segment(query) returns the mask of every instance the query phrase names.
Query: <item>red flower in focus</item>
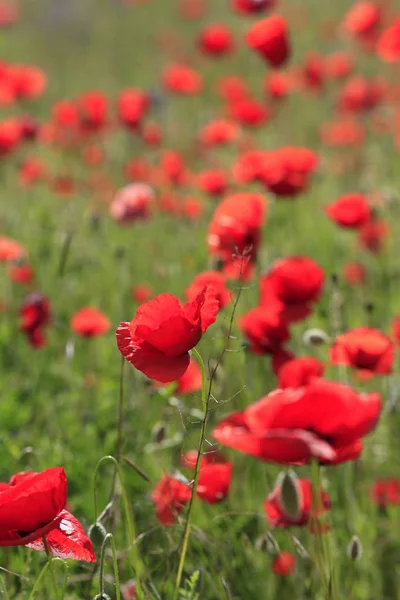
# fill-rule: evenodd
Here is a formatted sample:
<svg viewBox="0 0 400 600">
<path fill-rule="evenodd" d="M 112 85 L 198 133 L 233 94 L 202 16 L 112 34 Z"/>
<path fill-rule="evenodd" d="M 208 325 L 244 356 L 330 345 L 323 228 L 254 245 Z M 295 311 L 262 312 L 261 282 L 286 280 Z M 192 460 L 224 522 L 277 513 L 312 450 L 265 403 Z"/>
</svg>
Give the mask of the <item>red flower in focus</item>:
<svg viewBox="0 0 400 600">
<path fill-rule="evenodd" d="M 226 286 L 226 277 L 224 274 L 217 271 L 205 271 L 196 276 L 186 290 L 186 296 L 189 301 L 194 300 L 205 286 L 210 286 L 212 289 L 219 303 L 219 309 L 221 310 L 230 303 L 232 296 L 231 291 Z"/>
<path fill-rule="evenodd" d="M 195 392 L 201 389 L 202 385 L 202 375 L 201 370 L 197 362 L 191 356 L 188 368 L 182 376 L 175 382 L 177 387 L 174 389 L 173 393 L 176 395 L 183 394 L 187 394 Z M 160 382 L 155 382 L 155 387 L 161 387 L 164 385 Z"/>
<path fill-rule="evenodd" d="M 67 495 L 67 481 L 64 468 L 56 467 L 39 473 L 31 472 L 18 473 L 11 478 L 8 484 L 0 483 L 0 546 L 26 546 L 34 550 L 45 551 L 43 537 L 45 537 L 49 550 L 53 555 L 64 559 L 71 558 L 88 562 L 95 562 L 96 558 L 91 544 L 78 520 L 64 508 L 66 503 Z"/>
<path fill-rule="evenodd" d="M 289 338 L 289 333 L 286 321 L 284 319 L 280 307 L 275 304 L 268 305 L 254 308 L 240 318 L 238 325 L 239 328 L 250 343 L 250 349 L 253 353 L 260 354 L 275 354 Z"/>
<path fill-rule="evenodd" d="M 276 3 L 276 0 L 232 0 L 232 5 L 235 10 L 240 13 L 245 14 L 259 13 L 274 7 Z"/>
<path fill-rule="evenodd" d="M 148 94 L 136 89 L 128 89 L 121 92 L 118 99 L 118 112 L 120 121 L 129 129 L 136 129 L 146 115 L 150 107 L 150 99 Z"/>
<path fill-rule="evenodd" d="M 49 324 L 51 312 L 50 311 L 50 303 L 47 298 L 38 293 L 32 293 L 27 296 L 20 309 L 20 329 L 26 335 L 31 346 L 37 348 L 44 346 L 46 342 L 42 329 Z"/>
<path fill-rule="evenodd" d="M 210 122 L 202 128 L 200 135 L 200 142 L 207 147 L 212 147 L 231 143 L 237 140 L 239 133 L 239 127 L 235 122 L 225 119 L 218 119 Z"/>
<path fill-rule="evenodd" d="M 357 229 L 370 220 L 371 216 L 371 209 L 365 196 L 361 194 L 347 194 L 339 198 L 334 202 L 327 206 L 325 210 L 329 218 L 344 228 Z"/>
<path fill-rule="evenodd" d="M 400 61 L 400 17 L 393 21 L 391 25 L 386 29 L 384 30 L 377 43 L 377 53 L 380 59 L 390 63 Z"/>
<path fill-rule="evenodd" d="M 22 258 L 26 255 L 26 251 L 24 247 L 19 243 L 12 239 L 5 237 L 0 236 L 0 262 L 10 262 L 18 260 Z"/>
<path fill-rule="evenodd" d="M 295 568 L 296 560 L 295 556 L 289 552 L 283 551 L 273 559 L 272 568 L 273 572 L 277 575 L 283 576 L 287 576 L 291 574 Z"/>
<path fill-rule="evenodd" d="M 278 485 L 269 495 L 264 503 L 264 508 L 266 513 L 266 517 L 271 527 L 276 528 L 283 528 L 293 526 L 303 526 L 308 524 L 310 518 L 318 518 L 321 513 L 325 512 L 332 506 L 328 495 L 321 487 L 320 492 L 320 498 L 318 502 L 319 509 L 317 512 L 313 506 L 313 493 L 311 480 L 305 479 L 299 479 L 296 484 L 299 503 L 299 512 L 297 517 L 293 517 L 287 513 L 282 505 L 281 494 L 281 487 Z"/>
<path fill-rule="evenodd" d="M 225 171 L 218 169 L 214 169 L 201 172 L 197 176 L 197 184 L 200 190 L 208 194 L 212 195 L 217 196 L 221 195 L 225 193 L 228 187 L 228 178 Z"/>
<path fill-rule="evenodd" d="M 165 526 L 169 526 L 173 524 L 177 517 L 182 511 L 184 507 L 189 501 L 191 497 L 191 488 L 186 484 L 178 480 L 171 476 L 164 474 L 154 488 L 152 492 L 152 500 L 156 507 L 156 514 L 159 521 Z"/>
<path fill-rule="evenodd" d="M 303 319 L 311 313 L 311 304 L 318 300 L 322 292 L 324 280 L 324 270 L 314 261 L 310 257 L 292 256 L 277 261 L 266 275 L 260 278 L 260 304 L 267 307 L 271 302 L 281 304 L 285 318 L 288 321 L 297 321 Z"/>
<path fill-rule="evenodd" d="M 149 286 L 145 284 L 141 285 L 137 285 L 132 288 L 132 296 L 133 300 L 140 304 L 144 303 L 151 299 L 153 292 L 150 286 Z"/>
<path fill-rule="evenodd" d="M 344 267 L 343 272 L 343 276 L 346 282 L 351 285 L 360 285 L 366 283 L 367 273 L 365 267 L 361 263 L 355 262 L 348 262 Z"/>
<path fill-rule="evenodd" d="M 192 69 L 183 65 L 174 65 L 167 68 L 163 73 L 162 78 L 162 82 L 164 86 L 168 91 L 183 95 L 196 95 L 200 93 L 203 87 L 203 78 L 199 73 Z"/>
<path fill-rule="evenodd" d="M 152 211 L 152 206 L 154 203 L 154 193 L 152 188 L 148 185 L 144 183 L 131 183 L 120 189 L 116 194 L 109 208 L 110 216 L 116 221 L 121 224 L 127 224 L 142 219 L 146 219 L 150 218 Z"/>
<path fill-rule="evenodd" d="M 285 147 L 277 150 L 265 153 L 260 174 L 260 179 L 267 188 L 276 195 L 282 197 L 293 197 L 303 192 L 308 188 L 310 176 L 313 174 L 318 164 L 318 157 L 314 152 L 306 148 Z"/>
<path fill-rule="evenodd" d="M 220 305 L 212 288 L 205 287 L 194 300 L 182 306 L 176 298 L 170 294 L 161 294 L 138 308 L 136 315 L 130 323 L 124 322 L 119 325 L 116 332 L 118 348 L 125 358 L 148 377 L 163 382 L 171 382 L 180 378 L 188 368 L 190 360 L 189 350 L 196 346 L 203 334 L 215 320 Z"/>
<path fill-rule="evenodd" d="M 286 20 L 281 15 L 274 15 L 257 22 L 251 27 L 246 36 L 246 41 L 249 47 L 255 50 L 274 67 L 281 67 L 288 60 L 290 53 L 290 45 Z"/>
<path fill-rule="evenodd" d="M 278 386 L 281 388 L 299 388 L 309 384 L 312 379 L 324 376 L 325 365 L 313 357 L 301 357 L 286 361 L 278 370 Z"/>
<path fill-rule="evenodd" d="M 91 307 L 83 307 L 74 314 L 71 319 L 71 329 L 78 335 L 89 338 L 101 336 L 108 331 L 110 327 L 110 321 L 102 312 L 95 308 Z"/>
<path fill-rule="evenodd" d="M 375 393 L 360 395 L 347 385 L 321 379 L 314 379 L 306 386 L 296 390 L 289 388 L 274 391 L 242 411 L 231 414 L 219 423 L 213 431 L 213 437 L 223 445 L 254 456 L 262 460 L 283 464 L 306 464 L 314 457 L 324 464 L 335 464 L 358 458 L 362 450 L 361 438 L 371 432 L 375 427 L 381 411 L 381 399 L 379 394 Z"/>
<path fill-rule="evenodd" d="M 362 40 L 375 35 L 380 26 L 382 15 L 382 10 L 380 5 L 374 1 L 366 0 L 361 0 L 354 4 L 346 15 L 342 24 L 342 28 L 349 34 Z"/>
<path fill-rule="evenodd" d="M 218 23 L 214 23 L 206 26 L 201 33 L 198 40 L 199 46 L 203 53 L 216 57 L 217 57 L 231 53 L 234 48 L 234 42 L 232 33 L 226 25 Z"/>
<path fill-rule="evenodd" d="M 229 462 L 223 463 L 213 463 L 201 467 L 200 472 L 197 490 L 197 496 L 203 501 L 209 504 L 214 504 L 220 502 L 226 498 L 229 492 L 230 485 L 232 476 L 233 464 Z"/>
<path fill-rule="evenodd" d="M 237 279 L 241 275 L 244 280 L 251 275 L 251 268 L 256 258 L 260 240 L 260 231 L 265 219 L 267 206 L 265 198 L 261 194 L 241 192 L 227 196 L 216 209 L 210 223 L 207 240 L 210 253 L 222 261 L 225 273 Z"/>
<path fill-rule="evenodd" d="M 379 253 L 381 250 L 384 242 L 389 232 L 389 227 L 387 222 L 381 219 L 376 219 L 374 218 L 364 224 L 359 231 L 359 244 L 363 247 L 374 253 Z"/>
<path fill-rule="evenodd" d="M 364 378 L 368 378 L 378 374 L 387 374 L 392 372 L 395 348 L 393 344 L 389 338 L 379 330 L 364 326 L 350 330 L 336 338 L 333 345 L 330 350 L 330 357 L 332 365 L 345 365 L 357 370 L 360 376 Z"/>
<path fill-rule="evenodd" d="M 380 507 L 384 507 L 392 505 L 400 505 L 400 478 L 386 478 L 377 480 L 373 485 L 371 489 L 371 495 L 372 501 Z"/>
</svg>

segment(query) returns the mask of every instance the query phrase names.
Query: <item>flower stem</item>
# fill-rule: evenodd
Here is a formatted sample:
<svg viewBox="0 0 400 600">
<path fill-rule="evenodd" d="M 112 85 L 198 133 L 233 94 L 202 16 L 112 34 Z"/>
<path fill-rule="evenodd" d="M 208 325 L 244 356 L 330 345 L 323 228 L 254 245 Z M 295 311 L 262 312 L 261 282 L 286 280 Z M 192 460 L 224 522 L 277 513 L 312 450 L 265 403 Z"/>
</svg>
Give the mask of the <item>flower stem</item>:
<svg viewBox="0 0 400 600">
<path fill-rule="evenodd" d="M 43 542 L 49 565 L 53 581 L 53 583 L 55 590 L 55 595 L 57 598 L 59 597 L 58 590 L 57 580 L 55 574 L 55 572 L 53 566 L 53 558 L 50 552 L 45 536 L 43 536 L 42 540 Z"/>
<path fill-rule="evenodd" d="M 100 596 L 103 597 L 104 593 L 104 572 L 105 550 L 108 542 L 110 542 L 113 558 L 113 563 L 114 575 L 116 591 L 116 600 L 120 600 L 121 597 L 120 592 L 120 587 L 118 567 L 116 551 L 115 543 L 113 535 L 110 533 L 105 536 L 101 549 L 100 565 L 99 582 L 99 586 Z"/>
</svg>

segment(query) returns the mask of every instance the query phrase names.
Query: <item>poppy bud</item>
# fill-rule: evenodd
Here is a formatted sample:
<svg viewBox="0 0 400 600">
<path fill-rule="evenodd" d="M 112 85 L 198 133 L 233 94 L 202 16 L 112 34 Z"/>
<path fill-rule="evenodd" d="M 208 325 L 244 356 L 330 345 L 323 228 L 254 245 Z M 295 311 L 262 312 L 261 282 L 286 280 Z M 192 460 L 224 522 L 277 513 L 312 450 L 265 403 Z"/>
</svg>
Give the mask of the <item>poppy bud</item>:
<svg viewBox="0 0 400 600">
<path fill-rule="evenodd" d="M 294 545 L 300 557 L 305 560 L 309 560 L 310 556 L 308 552 L 302 544 L 299 539 L 294 536 L 291 537 L 291 538 Z"/>
<path fill-rule="evenodd" d="M 280 495 L 279 502 L 284 512 L 291 518 L 295 520 L 299 518 L 301 507 L 301 501 L 299 491 L 299 486 L 298 479 L 295 473 L 290 470 L 284 474 L 280 486 Z"/>
<path fill-rule="evenodd" d="M 256 549 L 265 552 L 271 556 L 275 556 L 279 554 L 280 550 L 277 542 L 272 533 L 268 532 L 265 536 L 260 537 L 256 542 Z"/>
<path fill-rule="evenodd" d="M 152 442 L 158 444 L 164 441 L 166 434 L 166 427 L 165 423 L 161 422 L 159 422 L 154 425 L 152 429 Z"/>
<path fill-rule="evenodd" d="M 111 597 L 107 594 L 103 592 L 104 593 L 98 594 L 92 599 L 95 600 L 111 600 Z"/>
<path fill-rule="evenodd" d="M 104 527 L 101 523 L 97 521 L 97 522 L 91 525 L 88 532 L 88 535 L 94 546 L 99 547 L 102 545 L 107 533 L 106 529 Z"/>
<path fill-rule="evenodd" d="M 357 535 L 354 535 L 351 539 L 347 547 L 347 557 L 354 561 L 359 559 L 362 555 L 363 550 L 361 542 Z"/>
<path fill-rule="evenodd" d="M 303 342 L 308 345 L 316 346 L 320 346 L 324 344 L 329 344 L 330 342 L 329 336 L 323 330 L 319 329 L 308 329 L 303 335 Z"/>
</svg>

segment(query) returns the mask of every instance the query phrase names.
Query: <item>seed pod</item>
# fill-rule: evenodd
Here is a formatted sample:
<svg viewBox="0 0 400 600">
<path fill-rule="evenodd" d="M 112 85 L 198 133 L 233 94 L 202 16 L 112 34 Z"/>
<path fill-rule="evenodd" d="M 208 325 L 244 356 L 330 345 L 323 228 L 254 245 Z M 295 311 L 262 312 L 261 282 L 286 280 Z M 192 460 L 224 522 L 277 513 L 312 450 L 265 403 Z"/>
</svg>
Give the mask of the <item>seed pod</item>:
<svg viewBox="0 0 400 600">
<path fill-rule="evenodd" d="M 357 535 L 354 535 L 351 539 L 347 547 L 347 552 L 348 558 L 349 558 L 354 561 L 359 559 L 362 555 L 362 551 L 363 551 L 361 542 Z"/>
</svg>

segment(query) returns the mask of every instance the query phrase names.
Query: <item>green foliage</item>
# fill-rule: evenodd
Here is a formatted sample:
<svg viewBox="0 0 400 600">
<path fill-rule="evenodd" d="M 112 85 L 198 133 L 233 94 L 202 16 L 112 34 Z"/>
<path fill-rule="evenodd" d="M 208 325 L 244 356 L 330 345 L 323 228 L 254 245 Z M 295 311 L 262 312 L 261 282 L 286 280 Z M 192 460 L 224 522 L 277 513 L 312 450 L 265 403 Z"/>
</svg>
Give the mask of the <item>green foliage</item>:
<svg viewBox="0 0 400 600">
<path fill-rule="evenodd" d="M 179 596 L 180 600 L 199 600 L 200 597 L 198 592 L 197 592 L 199 584 L 200 575 L 200 571 L 195 571 L 190 577 L 190 578 L 185 581 L 185 586 L 180 590 L 180 594 Z"/>
</svg>

